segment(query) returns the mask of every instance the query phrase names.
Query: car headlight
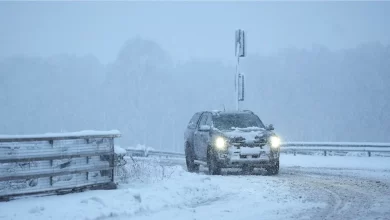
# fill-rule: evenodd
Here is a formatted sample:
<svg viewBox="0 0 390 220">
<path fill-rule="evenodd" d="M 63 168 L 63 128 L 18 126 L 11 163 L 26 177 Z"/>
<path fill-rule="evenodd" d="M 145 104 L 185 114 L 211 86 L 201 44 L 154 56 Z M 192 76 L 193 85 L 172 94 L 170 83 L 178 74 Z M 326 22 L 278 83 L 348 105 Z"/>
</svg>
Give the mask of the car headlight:
<svg viewBox="0 0 390 220">
<path fill-rule="evenodd" d="M 225 138 L 221 137 L 217 137 L 215 140 L 215 147 L 220 150 L 221 150 L 225 149 L 227 144 Z"/>
<path fill-rule="evenodd" d="M 279 148 L 281 144 L 281 141 L 279 137 L 275 136 L 271 136 L 270 139 L 270 144 L 272 148 Z"/>
</svg>

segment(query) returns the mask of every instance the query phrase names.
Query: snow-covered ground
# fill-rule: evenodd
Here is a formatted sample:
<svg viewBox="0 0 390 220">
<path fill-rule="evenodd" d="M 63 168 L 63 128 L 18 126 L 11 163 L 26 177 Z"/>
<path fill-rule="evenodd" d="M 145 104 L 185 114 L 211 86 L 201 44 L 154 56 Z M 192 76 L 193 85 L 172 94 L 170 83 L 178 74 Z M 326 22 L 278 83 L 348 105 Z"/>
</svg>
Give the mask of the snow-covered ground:
<svg viewBox="0 0 390 220">
<path fill-rule="evenodd" d="M 225 171 L 223 176 L 210 176 L 205 172 L 194 174 L 186 172 L 183 166 L 185 161 L 178 159 L 169 162 L 156 159 L 146 159 L 130 161 L 127 167 L 127 183 L 122 183 L 117 190 L 103 190 L 56 196 L 49 196 L 37 198 L 26 198 L 0 203 L 0 219 L 121 219 L 142 219 L 146 220 L 155 219 L 222 219 L 226 220 L 235 219 L 390 219 L 390 162 L 389 158 L 373 157 L 338 157 L 281 155 L 281 173 L 276 176 L 265 176 L 262 171 L 258 171 L 253 175 L 246 175 L 233 171 Z"/>
<path fill-rule="evenodd" d="M 352 169 L 357 169 L 380 170 L 390 170 L 390 157 L 371 157 L 363 156 L 365 157 L 345 156 L 325 156 L 317 155 L 319 156 L 305 155 L 296 155 L 298 156 L 281 154 L 280 162 L 282 167 L 317 167 L 319 168 L 324 167 L 329 168 Z"/>
</svg>

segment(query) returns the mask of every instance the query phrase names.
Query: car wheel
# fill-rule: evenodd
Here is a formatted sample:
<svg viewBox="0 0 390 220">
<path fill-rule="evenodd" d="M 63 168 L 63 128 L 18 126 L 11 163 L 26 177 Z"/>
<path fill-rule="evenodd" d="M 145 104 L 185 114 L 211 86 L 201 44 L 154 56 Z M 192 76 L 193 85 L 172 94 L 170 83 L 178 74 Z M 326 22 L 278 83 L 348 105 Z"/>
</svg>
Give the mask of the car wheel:
<svg viewBox="0 0 390 220">
<path fill-rule="evenodd" d="M 187 170 L 190 172 L 195 172 L 195 173 L 199 172 L 199 165 L 197 164 L 195 164 L 195 156 L 193 150 L 193 148 L 188 144 L 187 144 L 185 152 L 185 156 L 186 160 Z"/>
<path fill-rule="evenodd" d="M 279 160 L 277 160 L 273 165 L 266 168 L 267 174 L 270 175 L 277 175 L 279 172 Z"/>
<path fill-rule="evenodd" d="M 214 175 L 220 175 L 221 173 L 221 168 L 218 163 L 215 153 L 209 148 L 210 150 L 208 152 L 208 158 L 207 163 L 209 171 L 209 174 Z"/>
</svg>

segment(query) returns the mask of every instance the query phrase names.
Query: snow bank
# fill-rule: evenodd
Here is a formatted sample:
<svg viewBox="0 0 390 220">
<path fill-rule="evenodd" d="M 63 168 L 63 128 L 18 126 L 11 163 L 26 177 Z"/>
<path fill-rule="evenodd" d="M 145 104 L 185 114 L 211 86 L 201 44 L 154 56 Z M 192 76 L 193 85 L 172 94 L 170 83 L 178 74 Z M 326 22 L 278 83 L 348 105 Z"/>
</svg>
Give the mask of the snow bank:
<svg viewBox="0 0 390 220">
<path fill-rule="evenodd" d="M 155 183 L 163 180 L 168 179 L 178 174 L 178 172 L 183 172 L 182 166 L 176 165 L 168 165 L 168 166 L 164 163 L 158 158 L 144 158 L 146 159 L 139 158 L 135 159 L 131 157 L 127 156 L 125 158 L 127 162 L 125 166 L 119 168 L 117 176 L 118 180 L 118 183 L 123 184 L 131 183 L 135 184 Z"/>
<path fill-rule="evenodd" d="M 126 184 L 119 185 L 119 189 L 115 190 L 98 190 L 60 196 L 50 196 L 39 198 L 29 198 L 14 200 L 9 202 L 1 203 L 0 208 L 0 217 L 6 219 L 65 219 L 103 219 L 107 217 L 130 217 L 134 215 L 150 214 L 171 208 L 179 208 L 195 206 L 206 202 L 223 194 L 218 184 L 213 183 L 205 180 L 205 177 L 188 173 L 180 166 L 170 167 L 171 176 L 152 183 L 145 183 L 145 181 L 137 181 Z M 156 169 L 156 173 L 162 171 Z"/>
<path fill-rule="evenodd" d="M 119 146 L 115 145 L 114 148 L 114 152 L 117 154 L 126 155 L 127 151 Z"/>
<path fill-rule="evenodd" d="M 134 160 L 130 157 L 126 157 L 128 161 L 124 169 L 128 172 L 127 182 L 122 182 L 116 190 L 101 190 L 58 196 L 49 196 L 45 197 L 20 199 L 0 204 L 0 219 L 39 219 L 43 220 L 50 219 L 117 219 L 196 219 L 208 219 L 212 217 L 216 219 L 260 219 L 290 219 L 294 213 L 307 209 L 316 209 L 325 204 L 309 202 L 305 193 L 293 194 L 288 179 L 283 172 L 283 168 L 300 166 L 305 167 L 318 167 L 364 169 L 375 169 L 390 170 L 390 160 L 386 158 L 375 157 L 368 158 L 327 156 L 281 155 L 281 176 L 236 175 L 210 176 L 203 174 L 195 174 L 186 172 L 181 165 L 168 166 L 163 164 L 170 161 L 147 158 L 138 158 Z"/>
<path fill-rule="evenodd" d="M 127 168 L 134 172 L 142 172 L 137 176 L 130 176 L 128 184 L 121 184 L 117 190 L 99 190 L 59 196 L 50 196 L 39 198 L 30 198 L 14 200 L 0 204 L 0 218 L 17 220 L 32 219 L 39 219 L 43 220 L 50 219 L 92 219 L 96 220 L 105 219 L 193 219 L 196 213 L 197 219 L 208 219 L 213 216 L 219 219 L 258 219 L 259 215 L 263 219 L 287 219 L 292 214 L 292 210 L 299 210 L 313 207 L 313 203 L 305 202 L 301 196 L 291 195 L 289 186 L 284 180 L 269 176 L 248 176 L 242 175 L 210 176 L 202 174 L 187 173 L 181 166 L 156 166 L 155 162 L 146 160 L 142 164 L 142 169 L 134 168 L 130 163 Z"/>
</svg>

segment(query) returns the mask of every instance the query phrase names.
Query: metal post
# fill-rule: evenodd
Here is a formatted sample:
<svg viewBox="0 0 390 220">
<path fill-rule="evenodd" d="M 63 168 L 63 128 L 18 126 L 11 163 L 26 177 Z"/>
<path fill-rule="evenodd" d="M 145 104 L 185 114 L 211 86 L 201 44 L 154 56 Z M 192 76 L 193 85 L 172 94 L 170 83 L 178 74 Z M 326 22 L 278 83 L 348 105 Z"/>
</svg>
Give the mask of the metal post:
<svg viewBox="0 0 390 220">
<path fill-rule="evenodd" d="M 234 103 L 235 101 L 236 107 L 237 112 L 240 108 L 239 104 L 240 100 L 244 102 L 244 98 L 239 98 L 239 93 L 240 95 L 239 88 L 239 76 L 240 72 L 239 65 L 239 58 L 241 57 L 245 57 L 246 52 L 245 45 L 245 33 L 243 30 L 239 29 L 235 31 L 235 55 L 237 59 L 236 62 L 235 82 Z M 242 90 L 244 89 L 243 87 Z"/>
<path fill-rule="evenodd" d="M 235 33 L 235 55 L 237 59 L 236 62 L 235 84 L 235 88 L 234 101 L 236 104 L 236 110 L 239 111 L 240 107 L 240 105 L 239 107 L 240 101 L 244 101 L 244 97 L 243 96 L 244 94 L 243 89 L 244 91 L 243 84 L 244 86 L 243 78 L 242 81 L 242 85 L 240 83 L 240 77 L 241 75 L 239 66 L 240 62 L 240 57 L 245 57 L 246 52 L 245 39 L 245 34 L 244 30 L 238 29 Z M 242 97 L 240 96 L 240 92 L 242 93 Z M 240 84 L 242 87 L 243 88 L 240 88 Z"/>
<path fill-rule="evenodd" d="M 239 56 L 237 56 L 236 70 L 235 77 L 235 84 L 236 82 L 235 89 L 235 98 L 236 106 L 236 110 L 239 111 L 239 97 L 238 99 L 239 93 L 239 81 L 238 77 L 239 75 Z"/>
</svg>

